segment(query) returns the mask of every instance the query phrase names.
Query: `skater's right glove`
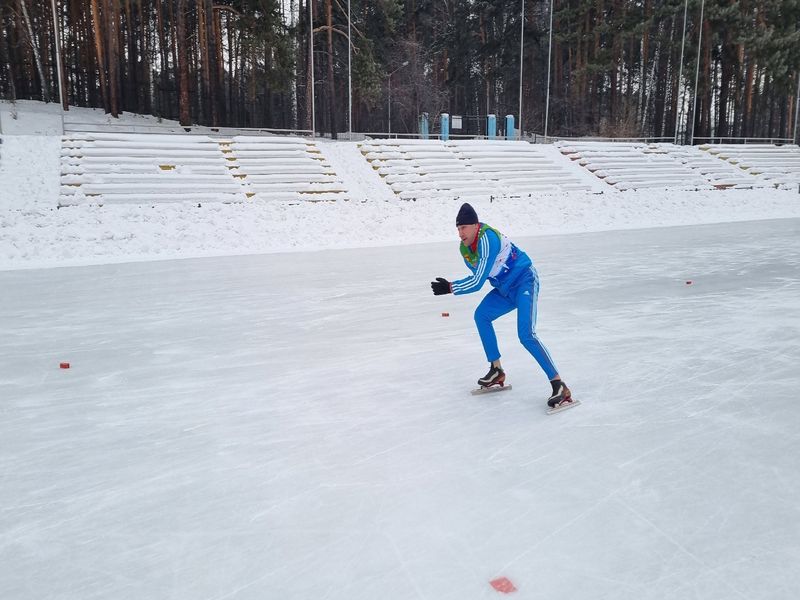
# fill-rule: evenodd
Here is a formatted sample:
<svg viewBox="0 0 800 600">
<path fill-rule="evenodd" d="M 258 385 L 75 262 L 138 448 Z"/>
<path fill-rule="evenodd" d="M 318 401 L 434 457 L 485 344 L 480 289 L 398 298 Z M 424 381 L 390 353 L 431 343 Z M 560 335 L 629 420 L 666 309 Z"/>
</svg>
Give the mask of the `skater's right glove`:
<svg viewBox="0 0 800 600">
<path fill-rule="evenodd" d="M 445 279 L 437 276 L 436 281 L 431 282 L 431 286 L 434 295 L 443 295 L 452 293 L 451 283 Z"/>
</svg>

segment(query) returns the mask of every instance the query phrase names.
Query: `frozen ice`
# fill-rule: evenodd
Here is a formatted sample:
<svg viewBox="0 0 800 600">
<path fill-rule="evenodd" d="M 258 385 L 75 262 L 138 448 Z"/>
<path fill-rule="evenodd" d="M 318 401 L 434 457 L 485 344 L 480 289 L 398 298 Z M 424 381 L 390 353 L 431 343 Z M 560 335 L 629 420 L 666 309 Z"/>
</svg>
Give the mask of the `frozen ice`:
<svg viewBox="0 0 800 600">
<path fill-rule="evenodd" d="M 511 392 L 473 397 L 468 393 L 486 366 L 471 314 L 482 295 L 433 297 L 428 281 L 466 273 L 453 243 L 0 272 L 0 597 L 5 600 L 450 599 L 502 598 L 489 582 L 506 577 L 518 599 L 625 600 L 783 600 L 800 597 L 800 401 L 800 219 L 515 239 L 534 258 L 542 280 L 538 332 L 582 405 L 558 415 L 546 416 L 547 379 L 517 342 L 513 316 L 496 323 Z"/>
</svg>

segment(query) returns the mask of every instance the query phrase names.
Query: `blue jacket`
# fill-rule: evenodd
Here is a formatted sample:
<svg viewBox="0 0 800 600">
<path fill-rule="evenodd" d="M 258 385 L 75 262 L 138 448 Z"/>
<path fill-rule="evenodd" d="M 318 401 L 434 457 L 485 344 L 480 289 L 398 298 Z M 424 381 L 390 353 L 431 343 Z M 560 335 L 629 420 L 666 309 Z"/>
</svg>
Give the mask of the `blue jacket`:
<svg viewBox="0 0 800 600">
<path fill-rule="evenodd" d="M 472 272 L 471 276 L 451 282 L 454 295 L 468 294 L 479 290 L 487 279 L 493 287 L 506 296 L 522 274 L 532 268 L 532 262 L 528 255 L 517 247 L 504 235 L 485 224 L 481 224 L 475 252 L 469 249 L 465 252 L 462 244 L 462 255 L 466 265 Z"/>
</svg>

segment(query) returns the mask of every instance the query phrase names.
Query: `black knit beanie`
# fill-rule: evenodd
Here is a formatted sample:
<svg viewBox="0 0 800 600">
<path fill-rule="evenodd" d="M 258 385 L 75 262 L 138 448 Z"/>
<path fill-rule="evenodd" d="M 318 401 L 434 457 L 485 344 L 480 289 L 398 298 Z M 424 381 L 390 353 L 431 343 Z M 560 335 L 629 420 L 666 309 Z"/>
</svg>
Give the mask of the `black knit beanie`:
<svg viewBox="0 0 800 600">
<path fill-rule="evenodd" d="M 479 223 L 477 214 L 473 207 L 468 203 L 464 203 L 460 208 L 456 220 L 456 225 L 459 226 Z"/>
</svg>

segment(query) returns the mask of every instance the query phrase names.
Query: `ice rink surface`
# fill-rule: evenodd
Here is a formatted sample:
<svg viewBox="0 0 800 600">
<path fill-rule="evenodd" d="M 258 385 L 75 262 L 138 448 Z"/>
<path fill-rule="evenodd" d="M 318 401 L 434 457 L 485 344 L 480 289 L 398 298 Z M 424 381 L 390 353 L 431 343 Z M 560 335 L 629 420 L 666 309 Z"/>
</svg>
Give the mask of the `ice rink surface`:
<svg viewBox="0 0 800 600">
<path fill-rule="evenodd" d="M 506 597 L 488 583 L 505 576 L 517 590 L 507 597 L 550 600 L 787 600 L 800 595 L 800 219 L 520 239 L 542 276 L 538 332 L 582 406 L 547 417 L 548 381 L 517 341 L 515 319 L 508 315 L 496 324 L 511 392 L 472 397 L 468 391 L 487 368 L 471 315 L 484 292 L 467 297 L 432 297 L 429 280 L 465 276 L 455 238 L 446 244 L 0 272 L 0 598 L 7 600 L 295 600 L 462 600 Z"/>
</svg>

